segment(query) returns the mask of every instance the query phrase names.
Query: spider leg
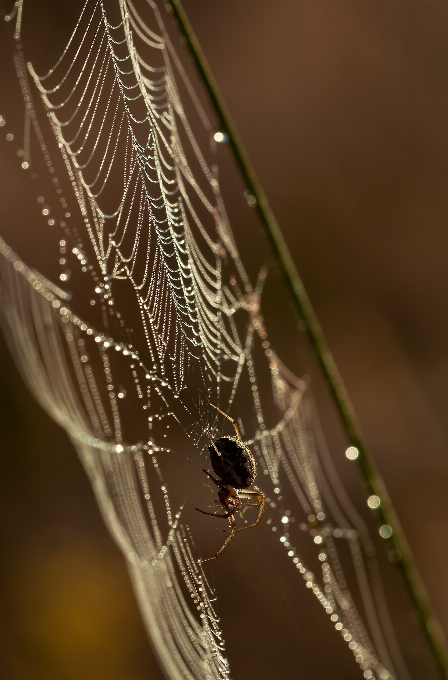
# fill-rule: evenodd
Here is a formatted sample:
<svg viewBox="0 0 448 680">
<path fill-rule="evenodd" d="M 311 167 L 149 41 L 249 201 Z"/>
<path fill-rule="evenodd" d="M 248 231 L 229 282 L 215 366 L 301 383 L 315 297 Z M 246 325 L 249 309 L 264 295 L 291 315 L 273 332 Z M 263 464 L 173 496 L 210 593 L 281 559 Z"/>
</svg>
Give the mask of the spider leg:
<svg viewBox="0 0 448 680">
<path fill-rule="evenodd" d="M 208 477 L 218 486 L 222 486 L 224 485 L 223 482 L 221 482 L 215 479 L 207 470 L 203 469 L 203 470 Z"/>
<path fill-rule="evenodd" d="M 218 450 L 212 438 L 208 432 L 207 434 L 208 438 L 212 447 L 213 447 L 215 451 L 218 456 L 218 457 L 222 457 L 220 452 Z"/>
<path fill-rule="evenodd" d="M 228 518 L 232 516 L 236 512 L 240 506 L 240 502 L 238 498 L 231 497 L 225 499 L 224 502 L 214 501 L 218 506 L 225 509 L 230 507 L 231 504 L 233 506 L 229 511 L 224 514 L 207 512 L 200 509 L 195 507 L 195 509 L 203 514 L 216 517 L 223 518 Z"/>
<path fill-rule="evenodd" d="M 207 512 L 200 509 L 199 508 L 195 508 L 195 509 L 203 514 L 216 517 L 223 518 L 228 518 L 232 516 L 237 510 L 239 506 L 240 505 L 236 505 L 233 509 L 228 512 L 224 514 Z"/>
<path fill-rule="evenodd" d="M 249 490 L 251 491 L 245 493 L 258 497 L 257 498 L 257 504 L 259 507 L 259 511 L 256 520 L 251 524 L 243 527 L 235 528 L 234 532 L 243 530 L 251 528 L 257 525 L 260 521 L 266 505 L 266 500 L 264 495 L 262 492 Z M 240 498 L 241 503 L 253 506 L 253 503 L 246 503 L 247 499 Z"/>
<path fill-rule="evenodd" d="M 242 441 L 242 439 L 237 422 L 227 414 L 217 407 L 212 404 L 209 405 L 211 406 L 227 419 L 230 421 L 234 428 L 237 436 L 237 440 Z"/>
<path fill-rule="evenodd" d="M 227 546 L 230 541 L 232 540 L 236 530 L 234 520 L 232 516 L 228 516 L 229 528 L 230 529 L 229 534 L 221 547 L 214 556 L 204 559 L 198 560 L 197 563 L 199 564 L 213 560 L 220 556 L 223 552 Z"/>
</svg>

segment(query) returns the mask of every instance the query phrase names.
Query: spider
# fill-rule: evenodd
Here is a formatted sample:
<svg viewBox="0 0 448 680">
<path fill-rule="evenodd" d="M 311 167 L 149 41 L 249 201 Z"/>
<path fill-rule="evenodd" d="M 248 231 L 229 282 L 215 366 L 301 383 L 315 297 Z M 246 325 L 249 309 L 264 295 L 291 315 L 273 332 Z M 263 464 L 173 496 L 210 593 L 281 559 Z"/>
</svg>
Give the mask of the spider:
<svg viewBox="0 0 448 680">
<path fill-rule="evenodd" d="M 205 474 L 211 479 L 218 488 L 218 500 L 214 502 L 224 510 L 225 514 L 208 512 L 195 508 L 201 513 L 212 516 L 227 519 L 229 526 L 229 534 L 221 547 L 213 557 L 199 560 L 199 563 L 210 561 L 220 556 L 234 536 L 236 532 L 256 526 L 260 522 L 266 503 L 265 495 L 257 488 L 249 489 L 255 478 L 257 469 L 254 456 L 243 441 L 236 421 L 217 407 L 210 404 L 213 408 L 230 421 L 236 433 L 236 437 L 221 437 L 215 441 L 208 435 L 210 443 L 208 448 L 213 469 L 220 479 L 216 479 L 204 469 Z M 242 527 L 236 528 L 233 515 L 240 509 L 241 505 L 251 506 L 259 508 L 257 517 L 253 523 Z"/>
</svg>

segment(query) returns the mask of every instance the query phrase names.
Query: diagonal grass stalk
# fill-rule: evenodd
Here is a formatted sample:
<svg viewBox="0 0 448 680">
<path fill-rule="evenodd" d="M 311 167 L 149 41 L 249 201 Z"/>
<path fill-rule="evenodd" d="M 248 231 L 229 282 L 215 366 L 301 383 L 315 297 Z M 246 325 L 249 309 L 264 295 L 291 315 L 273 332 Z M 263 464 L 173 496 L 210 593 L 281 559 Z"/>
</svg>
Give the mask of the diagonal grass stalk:
<svg viewBox="0 0 448 680">
<path fill-rule="evenodd" d="M 393 548 L 398 550 L 401 558 L 398 563 L 422 627 L 442 677 L 448 679 L 448 657 L 441 627 L 432 610 L 409 546 L 383 481 L 367 448 L 348 395 L 302 281 L 282 233 L 239 137 L 231 118 L 187 17 L 180 0 L 169 0 L 167 7 L 173 14 L 216 113 L 221 132 L 226 133 L 236 161 L 249 192 L 255 198 L 258 214 L 292 300 L 296 312 L 304 327 L 324 375 L 350 444 L 359 450 L 357 460 L 368 494 L 377 495 L 381 500 L 377 515 L 381 523 L 389 525 L 393 531 L 389 539 Z"/>
</svg>

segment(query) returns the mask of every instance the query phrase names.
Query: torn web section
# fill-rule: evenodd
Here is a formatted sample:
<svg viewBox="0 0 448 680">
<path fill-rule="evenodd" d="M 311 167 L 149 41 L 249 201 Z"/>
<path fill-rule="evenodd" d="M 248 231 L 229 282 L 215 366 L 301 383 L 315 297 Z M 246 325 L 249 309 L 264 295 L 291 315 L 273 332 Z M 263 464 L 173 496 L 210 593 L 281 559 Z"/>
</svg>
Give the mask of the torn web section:
<svg viewBox="0 0 448 680">
<path fill-rule="evenodd" d="M 260 309 L 262 273 L 255 294 L 239 295 L 241 310 L 248 312 L 250 321 L 245 325 L 244 350 L 238 390 L 230 389 L 237 410 L 238 404 L 244 414 L 252 411 L 256 418 L 257 428 L 248 433 L 247 419 L 241 419 L 240 427 L 245 434 L 246 443 L 253 448 L 260 470 L 264 476 L 259 482 L 267 498 L 268 507 L 265 513 L 265 525 L 274 533 L 265 537 L 264 552 L 273 538 L 280 541 L 299 576 L 314 595 L 364 671 L 381 678 L 397 677 L 382 630 L 388 626 L 388 642 L 406 677 L 406 672 L 397 646 L 393 639 L 387 615 L 379 623 L 375 600 L 381 588 L 376 582 L 376 592 L 369 583 L 369 573 L 363 559 L 358 532 L 338 508 L 338 504 L 325 482 L 313 436 L 313 404 L 306 395 L 307 384 L 293 376 L 280 360 L 271 346 Z M 344 571 L 339 554 L 345 552 L 345 545 L 335 545 L 335 537 L 345 539 L 355 560 L 362 601 L 357 600 L 356 584 Z M 297 536 L 297 529 L 309 534 L 307 547 L 302 536 Z M 274 413 L 278 413 L 275 425 L 267 426 Z M 365 547 L 372 549 L 364 526 Z M 251 535 L 245 541 L 254 546 Z M 246 564 L 244 569 L 252 572 L 251 566 Z M 332 484 L 337 474 L 332 470 Z M 271 377 L 271 386 L 267 380 L 267 372 Z M 367 622 L 361 612 L 364 606 Z M 371 562 L 370 571 L 375 569 Z"/>
</svg>

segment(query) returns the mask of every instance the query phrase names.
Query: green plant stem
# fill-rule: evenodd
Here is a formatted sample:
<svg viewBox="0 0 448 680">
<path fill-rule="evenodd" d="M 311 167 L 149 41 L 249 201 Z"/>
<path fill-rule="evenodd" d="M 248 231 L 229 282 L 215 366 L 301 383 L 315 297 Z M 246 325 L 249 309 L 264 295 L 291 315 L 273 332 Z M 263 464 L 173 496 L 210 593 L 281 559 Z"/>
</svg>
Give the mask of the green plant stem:
<svg viewBox="0 0 448 680">
<path fill-rule="evenodd" d="M 448 662 L 443 635 L 440 626 L 431 609 L 426 592 L 419 575 L 406 539 L 382 479 L 364 442 L 353 408 L 318 321 L 287 245 L 241 142 L 187 17 L 179 0 L 170 0 L 172 11 L 214 108 L 222 132 L 228 135 L 229 143 L 248 189 L 255 198 L 257 211 L 300 320 L 304 323 L 310 342 L 324 374 L 347 435 L 350 444 L 358 449 L 359 453 L 357 460 L 369 494 L 376 495 L 381 499 L 381 504 L 376 512 L 380 523 L 389 525 L 392 529 L 390 543 L 402 556 L 398 562 L 428 642 L 443 678 L 448 678 Z"/>
</svg>

